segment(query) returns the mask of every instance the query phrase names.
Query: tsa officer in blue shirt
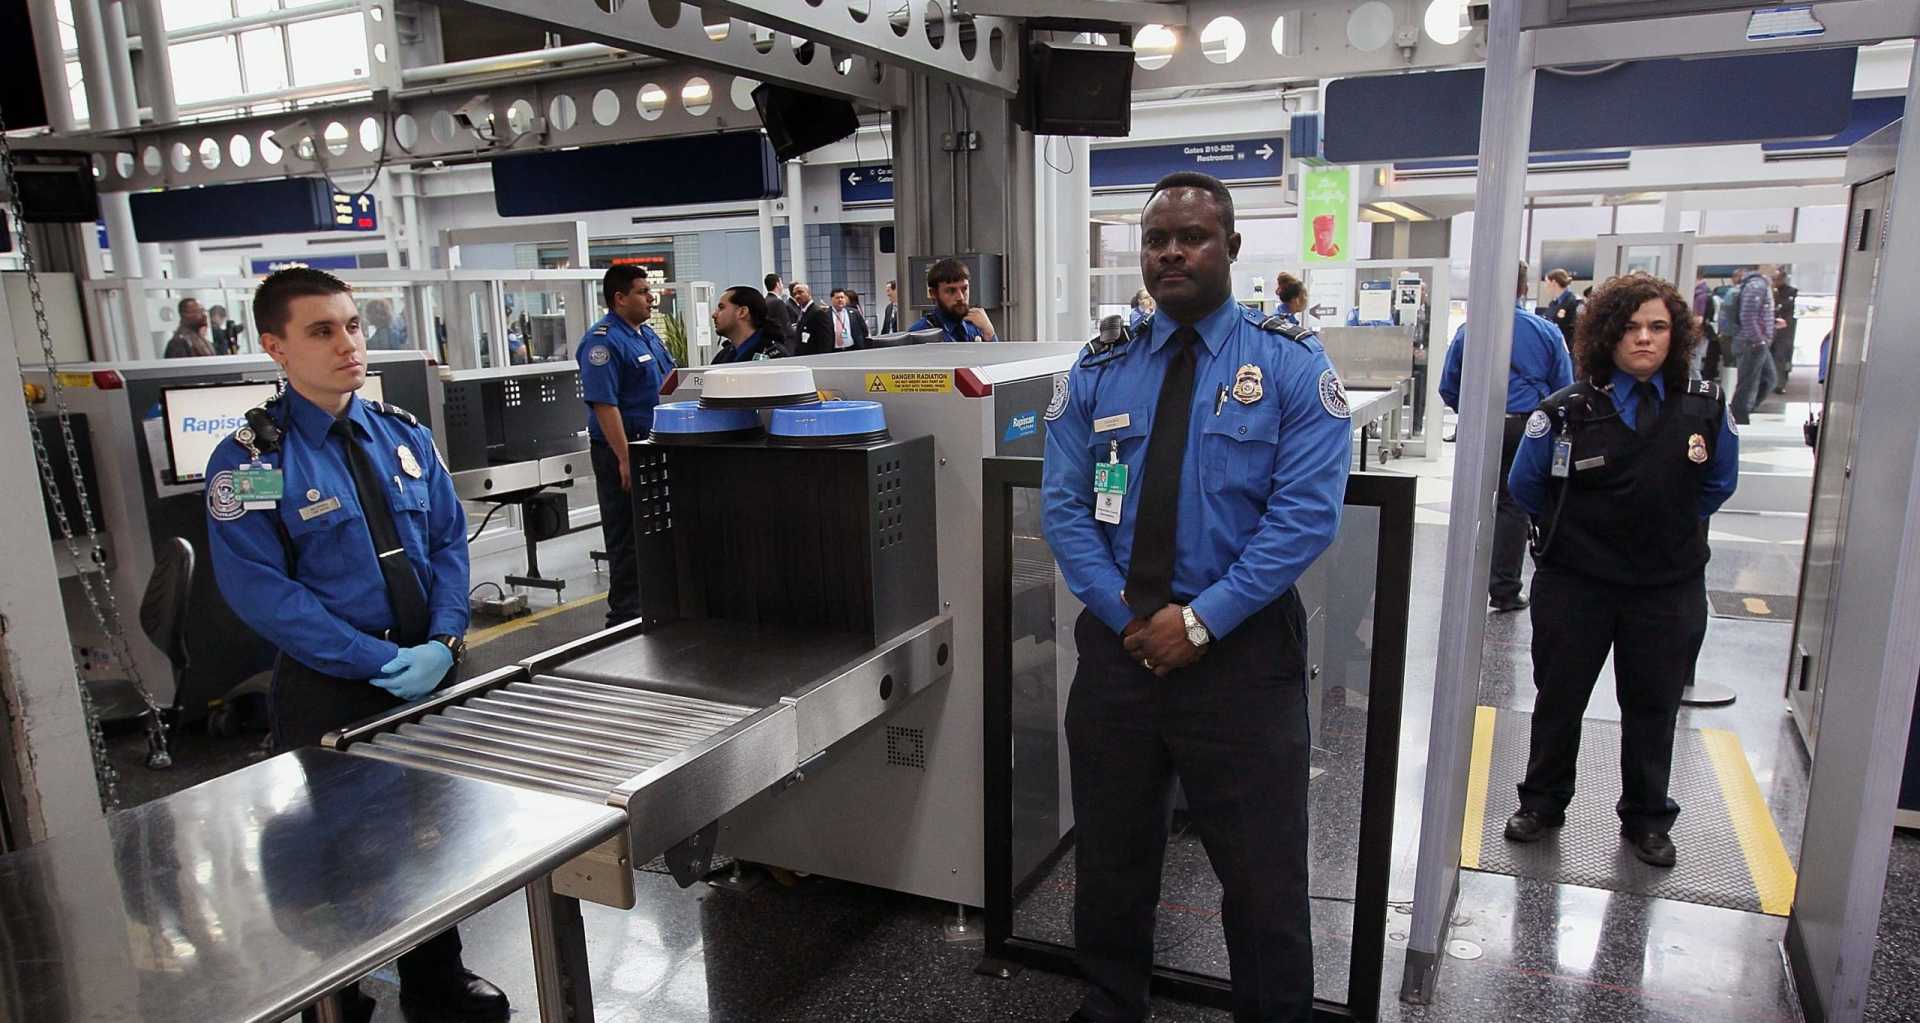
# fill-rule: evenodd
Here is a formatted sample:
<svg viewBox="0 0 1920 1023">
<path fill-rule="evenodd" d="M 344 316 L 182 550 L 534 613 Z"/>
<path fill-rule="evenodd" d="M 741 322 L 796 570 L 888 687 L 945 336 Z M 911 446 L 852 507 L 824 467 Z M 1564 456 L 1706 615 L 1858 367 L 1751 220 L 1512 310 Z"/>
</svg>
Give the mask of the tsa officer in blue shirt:
<svg viewBox="0 0 1920 1023">
<path fill-rule="evenodd" d="M 1295 582 L 1336 536 L 1351 457 L 1351 414 L 1343 387 L 1317 337 L 1300 327 L 1253 313 L 1233 301 L 1229 270 L 1239 247 L 1230 192 L 1210 175 L 1182 172 L 1161 179 L 1143 211 L 1142 274 L 1158 310 L 1131 340 L 1090 343 L 1047 411 L 1043 530 L 1069 586 L 1087 608 L 1074 626 L 1079 662 L 1066 716 L 1077 837 L 1074 924 L 1078 963 L 1089 984 L 1075 1021 L 1138 1023 L 1147 1017 L 1154 923 L 1174 777 L 1182 781 L 1195 825 L 1221 883 L 1236 1021 L 1306 1021 L 1312 1016 L 1313 972 L 1307 880 L 1307 626 Z"/>
<path fill-rule="evenodd" d="M 929 269 L 927 276 L 927 293 L 935 308 L 908 327 L 909 332 L 936 328 L 944 332 L 946 341 L 992 341 L 996 339 L 994 327 L 985 310 L 970 305 L 970 272 L 962 260 L 945 258 L 935 262 Z"/>
<path fill-rule="evenodd" d="M 1516 305 L 1510 357 L 1508 386 L 1489 584 L 1490 605 L 1495 612 L 1519 611 L 1528 605 L 1522 593 L 1521 578 L 1528 527 L 1526 515 L 1505 484 L 1529 416 L 1546 397 L 1572 383 L 1571 361 L 1559 330 L 1551 322 Z M 1469 324 L 1463 324 L 1449 343 L 1438 391 L 1448 408 L 1458 411 L 1461 369 Z M 1524 260 L 1519 265 L 1517 300 L 1524 301 L 1531 276 Z"/>
<path fill-rule="evenodd" d="M 722 349 L 712 361 L 714 365 L 769 359 L 782 354 L 778 345 L 769 341 L 764 332 L 768 306 L 767 299 L 751 286 L 733 286 L 723 291 L 716 302 L 712 317 L 715 330 L 723 339 Z"/>
<path fill-rule="evenodd" d="M 1511 471 L 1510 490 L 1536 523 L 1532 608 L 1534 680 L 1538 690 L 1527 771 L 1505 833 L 1509 841 L 1537 842 L 1562 825 L 1574 788 L 1582 718 L 1599 673 L 1611 651 L 1622 718 L 1622 795 L 1617 805 L 1623 837 L 1636 857 L 1653 866 L 1672 867 L 1677 854 L 1668 833 L 1680 807 L 1667 795 L 1677 712 L 1705 635 L 1707 612 L 1704 571 L 1709 558 L 1708 519 L 1736 490 L 1739 442 L 1718 385 L 1689 378 L 1690 359 L 1701 335 L 1688 303 L 1671 285 L 1648 274 L 1612 278 L 1592 294 L 1577 323 L 1580 382 L 1551 395 L 1529 418 Z"/>
<path fill-rule="evenodd" d="M 404 410 L 357 397 L 366 376 L 366 349 L 361 319 L 347 285 L 322 271 L 298 267 L 275 272 L 259 285 L 252 306 L 263 349 L 282 367 L 288 384 L 272 401 L 247 413 L 247 424 L 217 446 L 205 470 L 209 552 L 220 592 L 242 620 L 280 650 L 269 697 L 275 751 L 316 744 L 325 733 L 418 699 L 454 676 L 469 621 L 466 518 L 428 429 Z M 510 1009 L 503 993 L 462 966 L 458 934 L 450 929 L 399 959 L 403 1006 L 459 1020 L 505 1020 Z M 345 998 L 348 1019 L 370 1019 L 374 1003 L 354 989 Z"/>
<path fill-rule="evenodd" d="M 628 443 L 648 437 L 661 386 L 675 365 L 660 337 L 646 324 L 655 302 L 644 269 L 624 263 L 608 269 L 603 278 L 603 293 L 609 312 L 580 340 L 576 353 L 583 394 L 590 410 L 587 424 L 603 535 L 609 560 L 609 583 L 606 620 L 609 627 L 639 616 L 639 589 Z"/>
</svg>

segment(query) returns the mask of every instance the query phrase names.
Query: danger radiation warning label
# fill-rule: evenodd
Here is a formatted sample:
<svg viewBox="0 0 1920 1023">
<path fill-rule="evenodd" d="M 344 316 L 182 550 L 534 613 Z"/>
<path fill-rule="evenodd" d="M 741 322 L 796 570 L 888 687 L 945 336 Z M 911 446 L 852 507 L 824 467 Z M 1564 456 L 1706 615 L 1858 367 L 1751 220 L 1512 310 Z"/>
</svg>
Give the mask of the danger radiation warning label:
<svg viewBox="0 0 1920 1023">
<path fill-rule="evenodd" d="M 919 371 L 911 372 L 867 373 L 865 391 L 870 394 L 893 393 L 917 393 L 922 394 L 950 392 L 953 386 L 951 373 L 944 371 Z"/>
</svg>

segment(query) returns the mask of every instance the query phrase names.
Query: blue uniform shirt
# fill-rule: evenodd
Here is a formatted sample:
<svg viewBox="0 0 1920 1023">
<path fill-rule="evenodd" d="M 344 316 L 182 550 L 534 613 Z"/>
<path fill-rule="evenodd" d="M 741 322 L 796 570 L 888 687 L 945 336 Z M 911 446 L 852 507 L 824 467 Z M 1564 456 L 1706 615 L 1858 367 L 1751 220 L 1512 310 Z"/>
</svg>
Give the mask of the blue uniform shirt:
<svg viewBox="0 0 1920 1023">
<path fill-rule="evenodd" d="M 1279 598 L 1329 545 L 1337 532 L 1351 458 L 1352 426 L 1345 393 L 1321 344 L 1310 335 L 1297 340 L 1261 329 L 1259 316 L 1230 300 L 1194 325 L 1200 335 L 1191 423 L 1182 469 L 1173 586 L 1176 599 L 1186 599 L 1214 637 L 1225 637 L 1252 614 Z M 1143 334 L 1114 352 L 1084 355 L 1049 409 L 1044 476 L 1044 532 L 1071 590 L 1108 627 L 1118 634 L 1133 617 L 1121 597 L 1130 560 L 1147 446 L 1162 380 L 1175 351 L 1168 342 L 1177 325 L 1164 312 L 1143 325 Z M 1118 526 L 1094 518 L 1093 464 L 1108 459 L 1115 446 L 1130 471 Z"/>
<path fill-rule="evenodd" d="M 736 346 L 724 347 L 712 362 L 716 365 L 770 358 L 769 349 L 762 331 L 754 331 L 746 340 Z"/>
<path fill-rule="evenodd" d="M 913 331 L 935 328 L 942 330 L 947 335 L 945 340 L 955 342 L 972 342 L 981 340 L 982 334 L 978 327 L 964 319 L 954 319 L 947 316 L 943 310 L 936 308 L 916 321 L 906 329 Z"/>
<path fill-rule="evenodd" d="M 397 654 L 396 644 L 373 636 L 394 626 L 385 584 L 340 438 L 328 435 L 335 418 L 288 387 L 269 411 L 283 431 L 279 450 L 263 453 L 260 461 L 282 471 L 284 488 L 278 507 L 248 510 L 232 494 L 232 471 L 251 462 L 247 449 L 231 435 L 216 448 L 206 467 L 209 546 L 215 577 L 223 596 L 242 620 L 286 655 L 324 674 L 347 679 L 370 679 Z M 345 414 L 382 479 L 392 481 L 387 497 L 397 532 L 428 598 L 430 635 L 464 636 L 469 622 L 469 569 L 465 514 L 427 428 L 354 397 Z"/>
<path fill-rule="evenodd" d="M 1516 308 L 1512 341 L 1506 407 L 1507 414 L 1527 414 L 1534 410 L 1544 399 L 1572 383 L 1571 361 L 1561 332 L 1549 321 L 1521 308 Z M 1447 350 L 1438 390 L 1447 407 L 1457 412 L 1465 335 L 1470 324 L 1463 324 L 1453 337 Z"/>
<path fill-rule="evenodd" d="M 609 313 L 594 325 L 578 344 L 576 354 L 583 397 L 590 404 L 616 405 L 631 439 L 644 434 L 651 429 L 653 411 L 658 402 L 660 389 L 675 366 L 660 337 L 645 324 L 636 329 L 614 313 Z M 590 407 L 587 422 L 590 439 L 605 442 L 601 428 Z"/>
<path fill-rule="evenodd" d="M 1508 482 L 1511 495 L 1534 517 L 1542 515 L 1551 468 L 1554 434 L 1550 431 L 1542 436 L 1525 435 L 1516 451 Z M 1700 496 L 1700 518 L 1708 518 L 1734 493 L 1738 478 L 1739 441 L 1730 419 L 1723 411 L 1718 437 L 1708 464 Z M 1616 368 L 1610 381 L 1609 394 L 1625 427 L 1633 430 L 1637 424 L 1637 404 L 1633 391 L 1636 380 L 1628 373 Z M 1657 375 L 1651 378 L 1657 396 L 1656 407 L 1663 407 L 1666 399 L 1664 378 Z"/>
</svg>

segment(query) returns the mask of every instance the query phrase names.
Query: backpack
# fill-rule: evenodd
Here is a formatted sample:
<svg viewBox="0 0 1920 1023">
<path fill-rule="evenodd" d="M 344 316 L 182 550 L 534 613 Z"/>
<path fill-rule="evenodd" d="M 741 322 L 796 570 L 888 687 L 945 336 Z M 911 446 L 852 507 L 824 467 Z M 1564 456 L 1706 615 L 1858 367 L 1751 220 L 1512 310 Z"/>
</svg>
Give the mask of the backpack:
<svg viewBox="0 0 1920 1023">
<path fill-rule="evenodd" d="M 1715 290 L 1714 295 L 1716 303 L 1715 325 L 1716 331 L 1721 337 L 1730 341 L 1738 333 L 1740 288 L 1729 283 Z"/>
</svg>

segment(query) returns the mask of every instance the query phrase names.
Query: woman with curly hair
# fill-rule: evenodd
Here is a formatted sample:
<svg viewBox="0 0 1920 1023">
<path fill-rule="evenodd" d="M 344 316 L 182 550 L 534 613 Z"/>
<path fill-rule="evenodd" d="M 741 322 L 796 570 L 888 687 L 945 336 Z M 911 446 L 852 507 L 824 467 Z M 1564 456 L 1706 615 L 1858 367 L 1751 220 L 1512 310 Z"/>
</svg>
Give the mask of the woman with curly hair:
<svg viewBox="0 0 1920 1023">
<path fill-rule="evenodd" d="M 1537 695 L 1527 772 L 1519 788 L 1519 808 L 1506 825 L 1507 840 L 1533 843 L 1561 826 L 1573 792 L 1582 718 L 1608 652 L 1613 654 L 1622 734 L 1622 796 L 1616 808 L 1633 855 L 1653 866 L 1672 867 L 1676 852 L 1668 833 L 1680 807 L 1667 795 L 1677 710 L 1706 630 L 1704 570 L 1709 558 L 1707 519 L 1735 491 L 1739 444 L 1718 386 L 1689 377 L 1689 363 L 1700 334 L 1689 304 L 1670 284 L 1648 274 L 1613 277 L 1593 293 L 1577 323 L 1575 384 L 1548 397 L 1530 417 L 1509 477 L 1509 489 L 1533 520 L 1532 653 Z"/>
</svg>

